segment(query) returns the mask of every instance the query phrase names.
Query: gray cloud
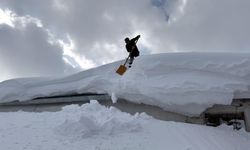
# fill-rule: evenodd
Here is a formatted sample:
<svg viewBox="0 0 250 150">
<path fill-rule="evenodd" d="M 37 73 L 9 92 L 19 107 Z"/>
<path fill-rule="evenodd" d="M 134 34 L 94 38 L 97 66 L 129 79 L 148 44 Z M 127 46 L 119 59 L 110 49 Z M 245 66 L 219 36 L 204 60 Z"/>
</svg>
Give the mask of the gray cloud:
<svg viewBox="0 0 250 150">
<path fill-rule="evenodd" d="M 13 77 L 38 76 L 48 76 L 57 75 L 65 73 L 66 68 L 71 69 L 65 63 L 62 58 L 62 51 L 60 45 L 53 45 L 48 42 L 48 33 L 43 29 L 39 27 L 34 23 L 29 23 L 22 27 L 15 28 L 5 25 L 0 25 L 0 56 L 1 66 L 5 68 L 9 75 Z"/>
<path fill-rule="evenodd" d="M 250 41 L 250 30 L 247 29 L 250 25 L 249 12 L 250 14 L 250 1 L 244 0 L 235 1 L 233 0 L 219 0 L 221 1 L 213 0 L 189 0 L 185 9 L 185 13 L 176 21 L 166 27 L 168 31 L 164 32 L 164 28 L 154 31 L 155 33 L 159 32 L 162 39 L 166 39 L 166 43 L 162 42 L 159 51 L 164 51 L 165 48 L 171 49 L 175 49 L 178 51 L 205 51 L 214 52 L 218 51 L 233 52 L 248 52 L 250 47 L 249 43 Z"/>
<path fill-rule="evenodd" d="M 95 0 L 24 0 L 20 1 L 12 0 L 1 0 L 0 8 L 8 8 L 21 16 L 29 15 L 42 21 L 44 28 L 36 28 L 31 25 L 27 26 L 25 31 L 20 31 L 5 27 L 1 32 L 8 32 L 12 31 L 13 43 L 17 42 L 18 44 L 23 43 L 20 47 L 25 48 L 25 43 L 34 43 L 34 45 L 45 45 L 46 41 L 49 37 L 44 30 L 49 29 L 55 38 L 62 39 L 65 43 L 70 42 L 66 37 L 70 37 L 75 47 L 71 50 L 74 54 L 98 65 L 123 58 L 127 56 L 124 46 L 124 37 L 139 34 L 143 35 L 138 45 L 143 54 L 168 52 L 179 51 L 225 51 L 229 52 L 242 51 L 246 51 L 250 48 L 249 44 L 250 34 L 248 29 L 250 22 L 248 18 L 250 2 L 246 0 L 241 0 L 237 1 L 233 0 L 147 0 L 140 1 L 126 0 L 127 1 L 117 0 L 107 0 L 105 1 Z M 39 48 L 36 52 L 37 56 L 42 55 L 46 53 L 51 54 L 51 59 L 55 56 L 55 63 L 50 67 L 58 69 L 41 69 L 56 73 L 62 72 L 65 64 L 62 60 L 62 48 L 57 45 L 47 45 L 46 51 Z M 66 56 L 66 58 L 74 64 L 78 63 L 72 57 Z M 13 68 L 18 61 L 13 60 L 12 65 L 10 62 L 8 68 Z M 34 37 L 29 40 L 23 40 L 20 33 L 24 36 Z M 32 71 L 44 74 L 42 70 L 36 70 L 36 66 Z M 45 43 L 42 43 L 36 40 L 41 40 Z M 9 45 L 1 44 L 1 47 Z M 16 46 L 11 49 L 15 51 Z M 12 69 L 18 72 L 21 70 Z M 25 72 L 32 72 L 31 68 L 30 70 Z M 18 36 L 14 37 L 15 33 Z"/>
<path fill-rule="evenodd" d="M 137 1 L 129 0 L 125 1 L 109 0 L 105 1 L 93 0 L 89 1 L 85 0 L 73 0 L 69 1 L 61 0 L 46 0 L 42 1 L 24 0 L 25 1 L 15 3 L 15 4 L 6 1 L 5 7 L 11 7 L 20 15 L 25 15 L 29 14 L 41 20 L 46 28 L 49 28 L 56 35 L 60 37 L 65 37 L 65 33 L 69 35 L 76 44 L 75 52 L 86 57 L 87 58 L 94 61 L 98 65 L 102 64 L 102 62 L 108 62 L 123 58 L 126 53 L 124 50 L 124 38 L 127 36 L 135 36 L 136 31 L 138 33 L 144 34 L 150 25 L 151 24 L 157 25 L 165 21 L 165 14 L 162 14 L 162 11 L 155 7 L 150 0 L 142 1 Z M 112 45 L 115 49 L 110 50 L 108 45 Z"/>
</svg>

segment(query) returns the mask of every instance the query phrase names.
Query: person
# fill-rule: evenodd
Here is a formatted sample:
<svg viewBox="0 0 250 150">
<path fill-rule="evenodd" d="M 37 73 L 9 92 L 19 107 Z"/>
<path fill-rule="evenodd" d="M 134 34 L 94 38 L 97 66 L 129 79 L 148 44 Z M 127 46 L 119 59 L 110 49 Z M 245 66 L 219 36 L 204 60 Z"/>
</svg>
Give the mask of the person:
<svg viewBox="0 0 250 150">
<path fill-rule="evenodd" d="M 127 51 L 129 54 L 129 68 L 130 68 L 133 62 L 135 57 L 138 57 L 140 53 L 136 45 L 136 44 L 140 37 L 140 35 L 139 35 L 134 38 L 130 40 L 127 36 L 125 39 L 126 47 Z"/>
</svg>

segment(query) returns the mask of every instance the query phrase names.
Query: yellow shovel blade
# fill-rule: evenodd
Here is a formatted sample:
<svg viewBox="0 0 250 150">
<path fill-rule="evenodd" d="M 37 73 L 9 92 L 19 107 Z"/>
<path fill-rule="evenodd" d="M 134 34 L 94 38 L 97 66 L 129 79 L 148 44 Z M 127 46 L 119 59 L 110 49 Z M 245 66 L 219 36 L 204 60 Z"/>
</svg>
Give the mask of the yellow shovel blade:
<svg viewBox="0 0 250 150">
<path fill-rule="evenodd" d="M 127 67 L 123 65 L 119 65 L 121 66 L 117 69 L 116 73 L 119 73 L 117 74 L 122 75 L 126 72 L 127 68 Z"/>
</svg>

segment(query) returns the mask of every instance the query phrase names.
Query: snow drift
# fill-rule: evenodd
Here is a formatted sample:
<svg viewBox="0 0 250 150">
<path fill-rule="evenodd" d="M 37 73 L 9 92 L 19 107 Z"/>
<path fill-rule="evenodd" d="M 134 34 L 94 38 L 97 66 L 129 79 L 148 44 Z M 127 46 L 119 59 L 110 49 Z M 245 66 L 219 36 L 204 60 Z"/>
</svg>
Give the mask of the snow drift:
<svg viewBox="0 0 250 150">
<path fill-rule="evenodd" d="M 123 76 L 119 76 L 115 71 L 123 61 L 120 61 L 81 72 L 67 77 L 54 79 L 38 78 L 33 78 L 17 79 L 6 81 L 0 83 L 0 98 L 1 102 L 6 102 L 16 100 L 24 101 L 37 97 L 76 93 L 84 93 L 88 92 L 97 93 L 109 93 L 112 97 L 123 98 L 133 102 L 159 106 L 166 110 L 189 115 L 198 115 L 206 109 L 214 104 L 230 104 L 236 93 L 247 91 L 250 84 L 250 53 L 167 53 L 165 54 L 159 54 L 143 56 L 136 59 L 132 67 Z"/>
<path fill-rule="evenodd" d="M 44 112 L 40 113 L 22 112 L 0 113 L 0 129 L 1 133 L 0 140 L 1 149 L 21 150 L 50 150 L 54 149 L 59 150 L 129 150 L 133 149 L 138 150 L 167 150 L 165 149 L 177 150 L 248 150 L 250 146 L 250 135 L 243 129 L 237 132 L 231 127 L 224 125 L 217 128 L 191 124 L 163 121 L 157 120 L 144 114 L 131 115 L 120 111 L 112 107 L 106 107 L 101 105 L 95 101 L 91 101 L 91 103 L 80 106 L 76 105 L 72 105 L 65 107 L 62 111 L 56 112 Z"/>
<path fill-rule="evenodd" d="M 130 133 L 128 132 L 134 133 L 138 132 L 142 129 L 142 125 L 140 121 L 150 117 L 143 114 L 136 114 L 133 116 L 127 113 L 124 113 L 113 107 L 107 108 L 101 105 L 96 101 L 92 101 L 88 104 L 85 104 L 80 107 L 77 105 L 72 105 L 64 107 L 62 111 L 67 113 L 71 113 L 80 112 L 79 116 L 78 116 L 77 120 L 70 119 L 69 121 L 67 118 L 63 124 L 59 125 L 56 129 L 57 133 L 74 139 L 75 138 L 79 139 L 80 138 L 87 138 L 100 135 L 105 136 L 111 136 L 124 133 Z"/>
</svg>

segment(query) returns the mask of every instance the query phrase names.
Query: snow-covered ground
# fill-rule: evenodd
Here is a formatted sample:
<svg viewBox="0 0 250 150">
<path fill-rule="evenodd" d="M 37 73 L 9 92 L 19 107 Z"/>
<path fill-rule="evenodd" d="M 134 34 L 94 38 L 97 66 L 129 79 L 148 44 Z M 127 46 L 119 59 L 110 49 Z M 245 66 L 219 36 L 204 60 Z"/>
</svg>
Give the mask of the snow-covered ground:
<svg viewBox="0 0 250 150">
<path fill-rule="evenodd" d="M 117 62 L 81 72 L 67 77 L 55 78 L 29 78 L 8 80 L 0 83 L 0 102 L 6 102 L 17 100 L 24 101 L 37 97 L 76 93 L 85 93 L 89 92 L 98 93 L 106 93 L 110 94 L 114 102 L 119 98 L 123 98 L 138 103 L 142 103 L 159 106 L 166 110 L 189 115 L 198 115 L 207 108 L 215 104 L 230 104 L 234 97 L 248 96 L 250 81 L 250 54 L 246 53 L 174 53 L 172 54 L 162 54 L 142 56 L 135 60 L 132 68 L 128 70 L 124 76 L 120 76 L 114 72 L 123 61 Z M 40 113 L 24 112 L 20 111 L 16 112 L 0 113 L 0 150 L 78 150 L 82 149 L 91 150 L 124 150 L 137 149 L 150 150 L 154 149 L 161 150 L 169 149 L 176 150 L 248 150 L 250 146 L 250 134 L 243 129 L 239 131 L 235 131 L 229 126 L 223 125 L 217 128 L 183 123 L 170 122 L 157 120 L 143 113 L 132 115 L 122 112 L 113 107 L 109 108 L 101 105 L 96 101 L 91 101 L 91 103 L 80 106 L 76 105 L 65 106 L 62 111 L 56 112 L 44 112 Z"/>
<path fill-rule="evenodd" d="M 159 106 L 166 110 L 193 116 L 198 115 L 206 109 L 214 104 L 230 104 L 234 96 L 240 97 L 242 92 L 249 91 L 250 79 L 250 53 L 169 53 L 167 54 L 161 54 L 141 56 L 136 59 L 132 67 L 122 77 L 115 73 L 116 69 L 124 62 L 120 61 L 81 72 L 67 77 L 59 78 L 33 78 L 17 79 L 6 81 L 0 83 L 0 102 L 6 102 L 16 100 L 22 101 L 31 99 L 36 97 L 75 93 L 84 93 L 88 92 L 99 93 L 107 93 L 112 95 L 113 99 L 122 98 L 138 103 L 142 103 Z"/>
<path fill-rule="evenodd" d="M 168 149 L 175 150 L 248 150 L 250 146 L 250 134 L 245 132 L 245 130 L 235 131 L 230 127 L 223 125 L 217 128 L 204 126 L 156 120 L 145 114 L 137 114 L 133 116 L 129 114 L 122 112 L 115 108 L 111 107 L 109 108 L 101 105 L 96 101 L 91 101 L 91 103 L 80 106 L 76 105 L 65 106 L 61 112 L 46 112 L 40 113 L 20 112 L 0 113 L 0 149 L 3 150 L 129 150 L 133 149 L 140 150 L 164 150 Z"/>
</svg>

